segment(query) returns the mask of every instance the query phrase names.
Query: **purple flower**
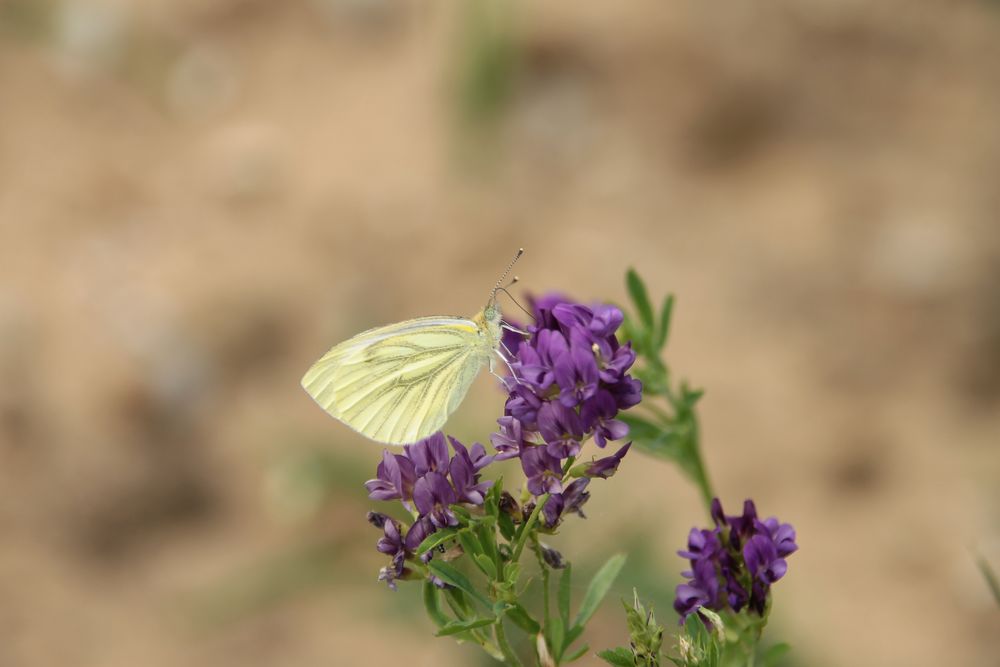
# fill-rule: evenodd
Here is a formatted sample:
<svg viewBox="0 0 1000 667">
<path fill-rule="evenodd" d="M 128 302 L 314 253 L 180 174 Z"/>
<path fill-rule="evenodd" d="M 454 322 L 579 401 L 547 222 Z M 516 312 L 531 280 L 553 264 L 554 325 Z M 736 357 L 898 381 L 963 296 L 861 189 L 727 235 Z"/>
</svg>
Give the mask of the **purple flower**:
<svg viewBox="0 0 1000 667">
<path fill-rule="evenodd" d="M 584 470 L 584 474 L 588 477 L 594 478 L 597 477 L 605 479 L 614 475 L 618 468 L 622 459 L 631 447 L 631 442 L 623 446 L 613 455 L 596 460 L 589 464 Z"/>
<path fill-rule="evenodd" d="M 414 503 L 421 516 L 429 517 L 434 526 L 439 528 L 458 525 L 458 519 L 449 506 L 458 501 L 457 495 L 445 476 L 437 471 L 431 471 L 418 480 L 414 488 Z"/>
<path fill-rule="evenodd" d="M 562 489 L 562 468 L 559 460 L 548 453 L 545 447 L 537 446 L 530 446 L 523 450 L 520 458 L 523 471 L 527 478 L 527 488 L 533 495 L 538 496 L 548 493 L 560 493 Z"/>
<path fill-rule="evenodd" d="M 546 448 L 549 454 L 557 459 L 562 459 L 577 455 L 580 450 L 583 431 L 580 415 L 573 409 L 558 402 L 549 402 L 542 405 L 537 418 L 538 430 L 546 444 Z"/>
<path fill-rule="evenodd" d="M 481 506 L 492 481 L 480 481 L 480 472 L 495 459 L 488 456 L 483 445 L 476 443 L 467 448 L 457 440 L 437 433 L 404 449 L 403 454 L 393 454 L 386 450 L 377 470 L 377 477 L 365 483 L 370 497 L 379 500 L 401 500 L 409 511 L 416 510 L 417 518 L 404 536 L 401 525 L 384 514 L 373 512 L 368 513 L 368 522 L 383 529 L 384 534 L 377 544 L 377 550 L 392 557 L 392 564 L 380 571 L 380 578 L 395 588 L 394 581 L 410 571 L 405 568 L 406 560 L 412 558 L 421 543 L 439 528 L 456 526 L 459 522 L 452 506 L 462 503 Z M 427 551 L 419 557 L 426 563 L 433 557 L 433 551 Z M 444 582 L 431 577 L 433 583 L 444 587 Z M 455 454 L 449 457 L 448 441 Z"/>
<path fill-rule="evenodd" d="M 393 519 L 385 517 L 382 526 L 385 535 L 377 541 L 377 550 L 391 557 L 391 564 L 380 569 L 378 580 L 385 581 L 390 589 L 396 590 L 395 580 L 401 578 L 406 574 L 405 561 L 408 551 L 404 543 L 404 539 L 400 531 L 400 525 Z"/>
<path fill-rule="evenodd" d="M 404 547 L 408 553 L 412 553 L 416 551 L 420 545 L 425 539 L 436 531 L 436 529 L 428 517 L 421 517 L 410 527 L 406 534 L 404 541 Z M 429 554 L 433 552 L 428 552 L 424 554 L 424 561 L 430 560 Z"/>
<path fill-rule="evenodd" d="M 413 462 L 417 476 L 422 476 L 431 471 L 440 471 L 447 472 L 449 464 L 448 446 L 443 433 L 438 432 L 412 445 L 406 445 L 404 449 L 407 457 Z"/>
<path fill-rule="evenodd" d="M 500 431 L 490 435 L 491 443 L 498 453 L 494 460 L 505 460 L 519 456 L 522 441 L 522 428 L 521 421 L 512 416 L 507 415 L 496 420 L 500 427 Z"/>
<path fill-rule="evenodd" d="M 562 493 L 552 494 L 546 502 L 542 509 L 543 525 L 549 529 L 555 529 L 566 514 L 574 513 L 582 518 L 586 518 L 581 508 L 588 501 L 591 494 L 586 490 L 590 480 L 586 477 L 574 481 L 564 488 Z"/>
<path fill-rule="evenodd" d="M 365 483 L 370 498 L 377 500 L 385 500 L 400 499 L 407 503 L 412 497 L 413 486 L 416 480 L 416 475 L 413 461 L 408 456 L 391 454 L 388 450 L 383 450 L 383 461 L 378 465 L 376 473 L 377 477 Z"/>
<path fill-rule="evenodd" d="M 377 550 L 382 553 L 393 556 L 402 551 L 404 551 L 403 540 L 398 523 L 392 519 L 388 519 L 383 525 L 384 535 L 377 543 Z"/>
<path fill-rule="evenodd" d="M 451 442 L 456 453 L 451 460 L 449 467 L 450 475 L 458 501 L 468 502 L 480 506 L 484 501 L 484 494 L 492 484 L 492 481 L 478 482 L 478 477 L 477 471 L 492 461 L 493 457 L 486 456 L 483 446 L 478 443 L 474 444 L 471 455 L 461 443 L 450 437 Z"/>
<path fill-rule="evenodd" d="M 719 611 L 727 606 L 737 613 L 746 606 L 759 616 L 765 613 L 771 585 L 783 577 L 787 571 L 786 556 L 796 551 L 795 532 L 790 524 L 781 524 L 774 516 L 761 522 L 752 499 L 745 501 L 742 515 L 726 516 L 718 499 L 712 500 L 711 513 L 715 527 L 710 529 L 693 528 L 689 534 L 687 549 L 677 553 L 691 562 L 691 569 L 681 574 L 690 580 L 678 586 L 674 605 L 682 620 L 700 605 Z"/>
<path fill-rule="evenodd" d="M 683 619 L 701 605 L 716 610 L 720 606 L 718 602 L 721 587 L 715 566 L 709 559 L 695 561 L 692 566 L 692 571 L 682 573 L 691 579 L 688 583 L 677 585 L 676 596 L 673 607 Z"/>
<path fill-rule="evenodd" d="M 595 442 L 598 446 L 603 448 L 609 440 L 618 440 L 626 437 L 629 431 L 627 424 L 614 418 L 619 411 L 614 397 L 609 391 L 601 390 L 583 404 L 581 408 L 580 415 L 582 422 L 593 425 Z"/>
<path fill-rule="evenodd" d="M 628 436 L 628 425 L 617 418 L 619 412 L 635 405 L 642 399 L 642 383 L 627 374 L 637 357 L 629 344 L 621 344 L 615 336 L 624 319 L 620 309 L 609 305 L 584 306 L 556 293 L 531 300 L 536 322 L 527 327 L 528 337 L 505 337 L 505 342 L 514 355 L 510 362 L 512 374 L 506 381 L 508 392 L 504 417 L 498 420 L 499 430 L 490 437 L 498 460 L 520 457 L 530 493 L 536 496 L 551 494 L 543 509 L 547 527 L 556 526 L 571 504 L 566 501 L 562 484 L 564 460 L 579 456 L 584 443 L 592 438 L 599 448 Z M 629 448 L 625 446 L 613 456 L 594 461 L 585 475 L 605 478 L 614 473 Z M 577 487 L 586 499 L 585 483 Z"/>
<path fill-rule="evenodd" d="M 772 539 L 768 536 L 758 534 L 751 537 L 747 542 L 742 551 L 747 569 L 752 577 L 759 578 L 767 584 L 774 583 L 782 577 L 787 570 L 786 560 L 779 558 L 776 547 Z"/>
<path fill-rule="evenodd" d="M 554 361 L 554 374 L 560 388 L 559 400 L 561 404 L 568 408 L 573 408 L 592 396 L 597 392 L 599 377 L 596 359 L 592 348 L 579 340 L 575 340 L 570 343 L 569 349 Z"/>
</svg>

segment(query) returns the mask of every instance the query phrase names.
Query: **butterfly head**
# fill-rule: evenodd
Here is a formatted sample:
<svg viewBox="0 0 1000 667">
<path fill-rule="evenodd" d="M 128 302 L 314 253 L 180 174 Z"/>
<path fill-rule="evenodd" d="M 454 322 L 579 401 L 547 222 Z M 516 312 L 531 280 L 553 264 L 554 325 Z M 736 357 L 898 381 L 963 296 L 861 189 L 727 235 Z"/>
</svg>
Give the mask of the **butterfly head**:
<svg viewBox="0 0 1000 667">
<path fill-rule="evenodd" d="M 490 302 L 483 311 L 483 318 L 487 324 L 499 326 L 502 318 L 501 312 L 499 306 L 495 303 L 495 299 Z"/>
</svg>

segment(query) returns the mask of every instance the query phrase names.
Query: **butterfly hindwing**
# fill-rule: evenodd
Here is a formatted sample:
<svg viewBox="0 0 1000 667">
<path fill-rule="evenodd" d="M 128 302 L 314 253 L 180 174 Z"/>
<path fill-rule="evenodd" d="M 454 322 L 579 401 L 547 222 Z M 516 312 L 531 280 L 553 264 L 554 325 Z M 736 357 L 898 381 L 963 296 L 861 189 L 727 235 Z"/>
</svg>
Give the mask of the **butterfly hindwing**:
<svg viewBox="0 0 1000 667">
<path fill-rule="evenodd" d="M 426 317 L 365 331 L 334 347 L 307 372 L 302 382 L 304 388 L 327 412 L 370 439 L 389 444 L 405 444 L 415 442 L 439 430 L 461 402 L 475 378 L 492 353 L 492 346 L 475 321 L 461 318 Z"/>
</svg>

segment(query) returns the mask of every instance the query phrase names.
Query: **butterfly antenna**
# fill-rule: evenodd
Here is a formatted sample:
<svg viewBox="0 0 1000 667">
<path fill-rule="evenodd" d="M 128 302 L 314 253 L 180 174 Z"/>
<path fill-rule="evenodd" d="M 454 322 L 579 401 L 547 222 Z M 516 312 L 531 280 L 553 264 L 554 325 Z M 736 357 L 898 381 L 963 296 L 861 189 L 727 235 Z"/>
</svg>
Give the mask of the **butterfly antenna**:
<svg viewBox="0 0 1000 667">
<path fill-rule="evenodd" d="M 496 290 L 496 292 L 502 292 L 506 294 L 511 300 L 514 304 L 518 306 L 521 310 L 533 320 L 535 320 L 535 316 L 517 301 L 513 296 L 508 290 L 507 288 L 511 286 L 517 282 L 517 277 L 515 277 L 514 280 L 505 287 L 501 287 Z"/>
<path fill-rule="evenodd" d="M 495 303 L 496 295 L 498 291 L 504 290 L 503 282 L 515 264 L 524 252 L 524 248 L 519 248 L 517 252 L 506 268 L 503 273 L 497 281 L 491 293 L 490 303 Z"/>
</svg>

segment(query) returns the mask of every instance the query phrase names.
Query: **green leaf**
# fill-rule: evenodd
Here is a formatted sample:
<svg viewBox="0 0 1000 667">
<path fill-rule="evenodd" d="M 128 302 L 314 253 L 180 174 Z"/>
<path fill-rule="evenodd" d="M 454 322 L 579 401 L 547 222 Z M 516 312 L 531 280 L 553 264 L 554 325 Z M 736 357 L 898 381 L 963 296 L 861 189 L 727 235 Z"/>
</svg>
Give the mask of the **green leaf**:
<svg viewBox="0 0 1000 667">
<path fill-rule="evenodd" d="M 497 575 L 496 566 L 491 558 L 484 554 L 476 554 L 474 557 L 475 561 L 482 571 L 492 580 L 497 580 Z"/>
<path fill-rule="evenodd" d="M 454 614 L 461 620 L 468 620 L 475 616 L 474 610 L 467 599 L 465 594 L 458 588 L 450 587 L 443 590 L 444 597 Z"/>
<path fill-rule="evenodd" d="M 508 542 L 512 540 L 516 533 L 516 527 L 511 517 L 505 513 L 501 513 L 498 518 L 498 525 L 502 535 Z"/>
<path fill-rule="evenodd" d="M 653 313 L 646 288 L 643 282 L 636 271 L 630 267 L 627 273 L 626 281 L 628 291 L 642 322 L 647 330 L 653 329 Z"/>
<path fill-rule="evenodd" d="M 499 557 L 496 544 L 495 529 L 492 518 L 489 522 L 482 522 L 476 525 L 475 530 L 475 534 L 482 548 L 482 552 L 492 560 L 495 564 L 499 562 Z"/>
<path fill-rule="evenodd" d="M 551 648 L 557 659 L 562 653 L 564 649 L 565 627 L 561 617 L 556 616 L 549 619 L 547 627 L 545 628 L 548 641 Z"/>
<path fill-rule="evenodd" d="M 474 619 L 466 621 L 455 621 L 441 628 L 435 635 L 439 637 L 452 635 L 482 627 L 495 624 L 498 620 L 495 618 L 484 618 L 480 619 Z"/>
<path fill-rule="evenodd" d="M 634 415 L 620 413 L 617 417 L 629 426 L 629 438 L 634 442 L 637 449 L 655 457 L 675 462 L 680 462 L 685 458 L 686 452 L 683 439 L 675 428 L 665 428 L 649 422 L 642 418 Z"/>
<path fill-rule="evenodd" d="M 570 617 L 571 589 L 572 564 L 568 562 L 561 574 L 558 589 L 558 604 L 559 614 L 565 627 L 569 627 Z"/>
<path fill-rule="evenodd" d="M 617 667 L 635 667 L 632 651 L 622 646 L 617 648 L 600 651 L 597 655 L 606 662 Z"/>
<path fill-rule="evenodd" d="M 626 558 L 625 554 L 617 554 L 609 558 L 594 576 L 589 585 L 580 608 L 574 622 L 574 627 L 583 628 L 596 611 L 601 602 L 610 589 L 615 579 L 625 564 Z"/>
<path fill-rule="evenodd" d="M 666 432 L 664 428 L 633 414 L 620 413 L 617 418 L 625 421 L 629 428 L 629 438 L 633 440 L 655 440 L 661 437 Z"/>
<path fill-rule="evenodd" d="M 456 535 L 465 553 L 474 558 L 484 552 L 478 540 L 467 530 L 462 530 Z"/>
<path fill-rule="evenodd" d="M 485 514 L 494 518 L 498 518 L 500 497 L 502 490 L 502 476 L 494 482 L 485 495 L 483 506 Z"/>
<path fill-rule="evenodd" d="M 453 512 L 463 525 L 467 525 L 473 522 L 474 519 L 468 510 L 460 505 L 450 505 L 449 509 Z"/>
<path fill-rule="evenodd" d="M 533 635 L 537 634 L 541 628 L 538 622 L 534 620 L 521 604 L 513 604 L 505 612 L 507 617 L 519 627 L 527 633 Z"/>
<path fill-rule="evenodd" d="M 461 572 L 452 565 L 436 560 L 432 560 L 427 566 L 436 576 L 474 598 L 488 608 L 493 604 L 474 587 L 470 580 Z"/>
<path fill-rule="evenodd" d="M 664 300 L 660 315 L 659 325 L 656 333 L 655 346 L 655 350 L 660 351 L 665 347 L 668 339 L 674 301 L 674 297 L 672 294 L 666 296 Z"/>
<path fill-rule="evenodd" d="M 562 662 L 567 663 L 577 660 L 585 655 L 589 650 L 589 645 L 584 645 L 567 656 Z"/>
<path fill-rule="evenodd" d="M 452 622 L 441 609 L 440 604 L 440 590 L 429 581 L 425 581 L 423 588 L 423 599 L 425 608 L 430 619 L 439 627 L 444 627 Z"/>
<path fill-rule="evenodd" d="M 977 564 L 998 605 L 1000 605 L 1000 583 L 994 571 L 989 564 L 982 556 L 977 559 Z"/>
<path fill-rule="evenodd" d="M 788 643 L 778 643 L 768 648 L 762 655 L 758 664 L 762 667 L 776 667 L 784 656 L 792 649 Z"/>
<path fill-rule="evenodd" d="M 584 630 L 584 626 L 574 626 L 566 633 L 564 641 L 564 646 L 567 647 L 571 646 L 580 636 Z"/>
<path fill-rule="evenodd" d="M 418 547 L 415 553 L 419 556 L 435 548 L 448 540 L 453 538 L 457 535 L 458 531 L 451 528 L 447 528 L 438 531 L 430 535 L 423 540 Z"/>
</svg>

